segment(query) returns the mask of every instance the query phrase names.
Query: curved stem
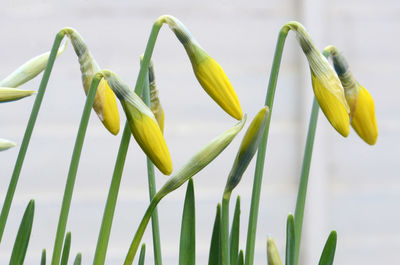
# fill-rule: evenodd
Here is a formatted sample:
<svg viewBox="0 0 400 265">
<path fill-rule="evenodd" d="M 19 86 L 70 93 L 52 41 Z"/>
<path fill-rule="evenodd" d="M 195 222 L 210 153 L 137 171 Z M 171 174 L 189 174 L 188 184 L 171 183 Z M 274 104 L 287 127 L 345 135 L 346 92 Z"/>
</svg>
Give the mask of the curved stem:
<svg viewBox="0 0 400 265">
<path fill-rule="evenodd" d="M 57 55 L 57 53 L 64 35 L 63 33 L 58 33 L 53 43 L 47 66 L 46 66 L 38 91 L 36 97 L 25 132 L 14 168 L 2 209 L 0 216 L 0 243 L 4 231 L 8 216 L 11 205 L 18 181 L 21 170 L 27 150 L 40 108 L 50 75 L 53 66 Z"/>
<path fill-rule="evenodd" d="M 78 167 L 82 148 L 90 115 L 98 85 L 101 79 L 102 78 L 96 75 L 95 76 L 92 81 L 86 100 L 77 136 L 75 143 L 71 160 L 66 184 L 58 223 L 52 258 L 51 265 L 58 265 L 60 261 L 60 256 L 69 212 L 73 191 Z"/>
<path fill-rule="evenodd" d="M 222 201 L 222 224 L 221 237 L 222 265 L 228 265 L 230 264 L 230 260 L 229 239 L 229 203 L 231 195 L 231 193 L 224 193 Z"/>
<path fill-rule="evenodd" d="M 245 265 L 253 265 L 254 259 L 254 253 L 256 232 L 258 215 L 260 195 L 264 165 L 266 149 L 271 117 L 273 108 L 273 104 L 277 81 L 284 45 L 289 29 L 290 28 L 285 25 L 281 30 L 279 34 L 272 66 L 269 82 L 265 105 L 269 107 L 270 114 L 269 114 L 261 143 L 258 150 L 254 180 L 253 185 L 251 204 L 246 245 Z"/>
</svg>

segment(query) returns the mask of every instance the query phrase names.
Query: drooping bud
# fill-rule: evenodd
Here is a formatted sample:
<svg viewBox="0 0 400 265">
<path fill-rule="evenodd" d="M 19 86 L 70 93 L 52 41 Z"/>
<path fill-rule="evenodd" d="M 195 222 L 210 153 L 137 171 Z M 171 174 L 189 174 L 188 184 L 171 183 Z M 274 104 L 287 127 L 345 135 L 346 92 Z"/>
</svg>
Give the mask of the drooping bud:
<svg viewBox="0 0 400 265">
<path fill-rule="evenodd" d="M 13 88 L 0 87 L 0 103 L 5 102 L 13 101 L 21 99 L 28 96 L 32 95 L 35 91 L 31 90 L 24 90 Z"/>
<path fill-rule="evenodd" d="M 105 127 L 114 135 L 118 134 L 120 127 L 120 120 L 115 96 L 106 81 L 102 79 L 97 89 L 94 101 L 93 108 Z M 83 87 L 86 94 L 88 94 L 91 82 L 95 73 L 101 70 L 99 66 L 92 56 L 82 38 L 77 31 L 71 28 L 64 28 L 62 30 L 70 39 L 79 61 L 82 78 Z"/>
<path fill-rule="evenodd" d="M 1 81 L 0 82 L 0 86 L 3 87 L 15 88 L 23 84 L 32 79 L 42 72 L 47 65 L 47 63 L 51 52 L 47 52 L 33 58 L 18 68 L 13 72 Z M 66 47 L 67 43 L 66 41 L 59 49 L 57 53 L 57 57 L 64 52 Z"/>
<path fill-rule="evenodd" d="M 5 139 L 0 139 L 0 151 L 6 150 L 12 147 L 16 146 L 16 144 L 15 143 Z"/>
<path fill-rule="evenodd" d="M 375 144 L 378 136 L 378 132 L 376 119 L 374 102 L 372 97 L 369 92 L 356 81 L 343 54 L 338 51 L 336 47 L 332 46 L 325 47 L 324 53 L 326 51 L 327 55 L 331 55 L 335 70 L 341 82 L 344 89 L 347 102 L 350 107 L 350 119 L 352 127 L 365 142 L 371 145 Z"/>
<path fill-rule="evenodd" d="M 167 145 L 161 131 L 153 114 L 143 101 L 131 90 L 127 84 L 114 73 L 108 70 L 103 70 L 101 72 L 111 88 L 122 104 L 124 110 L 132 133 L 139 145 L 145 153 L 162 173 L 169 176 L 172 172 L 172 162 Z"/>
<path fill-rule="evenodd" d="M 206 52 L 193 37 L 189 31 L 176 17 L 165 15 L 157 19 L 162 23 L 166 23 L 175 34 L 186 50 L 189 57 L 196 77 L 203 88 L 216 103 L 230 115 L 236 119 L 241 121 L 243 114 L 238 97 L 222 67 L 211 57 Z"/>
<path fill-rule="evenodd" d="M 329 64 L 327 60 L 315 47 L 304 27 L 300 23 L 292 21 L 285 24 L 285 26 L 295 31 L 299 43 L 308 61 L 310 67 L 312 82 L 314 93 L 321 109 L 331 124 L 342 136 L 347 137 L 349 133 L 349 117 L 350 109 L 346 101 L 343 88 L 337 74 Z"/>
<path fill-rule="evenodd" d="M 240 181 L 244 172 L 257 151 L 263 135 L 268 117 L 269 112 L 267 106 L 264 106 L 258 113 L 253 120 L 249 126 L 244 137 L 243 138 L 231 170 L 229 174 L 227 182 L 225 187 L 224 196 L 230 194 Z"/>
</svg>

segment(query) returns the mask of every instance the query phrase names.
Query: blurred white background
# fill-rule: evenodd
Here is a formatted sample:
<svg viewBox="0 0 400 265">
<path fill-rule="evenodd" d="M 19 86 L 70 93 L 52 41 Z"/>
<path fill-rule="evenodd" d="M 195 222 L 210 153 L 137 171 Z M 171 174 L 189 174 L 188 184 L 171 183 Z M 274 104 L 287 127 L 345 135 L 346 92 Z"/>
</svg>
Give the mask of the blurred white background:
<svg viewBox="0 0 400 265">
<path fill-rule="evenodd" d="M 398 204 L 400 200 L 400 184 L 398 165 L 400 155 L 399 90 L 397 86 L 399 52 L 400 2 L 396 0 L 380 1 L 343 0 L 337 1 L 316 0 L 224 1 L 111 1 L 18 1 L 2 1 L 0 11 L 0 33 L 2 37 L 0 53 L 0 76 L 4 77 L 28 59 L 50 49 L 56 33 L 63 27 L 72 26 L 80 32 L 100 66 L 114 71 L 133 86 L 139 69 L 139 56 L 143 53 L 153 21 L 163 14 L 170 14 L 179 18 L 192 32 L 201 45 L 221 64 L 236 90 L 244 110 L 251 120 L 263 104 L 277 36 L 281 26 L 289 20 L 298 20 L 304 24 L 320 49 L 329 44 L 335 45 L 345 54 L 356 77 L 370 92 L 375 100 L 379 136 L 376 146 L 368 146 L 352 131 L 346 139 L 335 133 L 321 112 L 318 127 L 311 171 L 300 264 L 317 264 L 324 243 L 330 231 L 334 229 L 338 231 L 338 244 L 335 264 L 394 264 L 400 247 L 400 236 Z M 8 262 L 16 232 L 25 207 L 31 197 L 36 200 L 35 222 L 25 264 L 39 264 L 41 249 L 46 248 L 49 255 L 52 251 L 59 211 L 70 159 L 85 99 L 81 83 L 79 65 L 71 45 L 56 61 L 23 167 L 0 250 L 0 264 Z M 306 131 L 312 99 L 310 76 L 306 61 L 291 32 L 285 47 L 275 101 L 263 181 L 255 257 L 255 264 L 266 264 L 266 235 L 272 234 L 284 258 L 285 226 L 287 213 L 294 211 L 295 200 Z M 214 137 L 234 124 L 234 120 L 227 115 L 204 93 L 194 76 L 185 51 L 166 25 L 160 33 L 153 57 L 160 96 L 166 115 L 165 137 L 176 169 L 180 168 L 191 155 Z M 93 112 L 88 128 L 77 178 L 67 230 L 72 232 L 72 258 L 80 250 L 83 254 L 83 264 L 91 264 L 102 215 L 121 135 L 114 137 L 107 132 Z M 145 157 L 132 140 L 121 186 L 106 264 L 121 264 L 148 202 Z M 197 264 L 206 264 L 216 205 L 221 198 L 226 179 L 242 136 L 243 131 L 221 156 L 195 177 L 197 228 Z M 185 185 L 162 201 L 159 208 L 164 264 L 178 264 L 179 237 Z M 0 136 L 20 144 L 35 96 L 0 106 Z M 245 249 L 245 237 L 254 169 L 254 160 L 234 194 L 242 196 L 241 248 Z M 0 198 L 2 204 L 18 151 L 18 147 L 0 153 Z M 147 264 L 152 264 L 151 232 L 148 228 L 144 240 L 147 244 Z M 37 90 L 40 77 L 21 88 Z M 167 179 L 157 172 L 157 187 Z"/>
</svg>

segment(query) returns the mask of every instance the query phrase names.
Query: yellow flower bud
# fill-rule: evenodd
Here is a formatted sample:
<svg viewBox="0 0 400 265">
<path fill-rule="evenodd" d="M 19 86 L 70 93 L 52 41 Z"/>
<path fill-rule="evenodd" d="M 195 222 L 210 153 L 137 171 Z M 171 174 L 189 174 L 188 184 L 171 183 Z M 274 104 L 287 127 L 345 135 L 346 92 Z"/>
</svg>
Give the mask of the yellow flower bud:
<svg viewBox="0 0 400 265">
<path fill-rule="evenodd" d="M 120 127 L 120 121 L 118 109 L 115 96 L 113 92 L 105 80 L 101 80 L 96 93 L 94 101 L 93 108 L 102 122 L 106 129 L 114 135 L 118 134 Z M 70 39 L 78 58 L 82 75 L 82 81 L 84 90 L 87 96 L 90 86 L 94 74 L 101 70 L 97 63 L 92 56 L 82 38 L 77 31 L 71 28 L 64 28 L 62 30 Z"/>
<path fill-rule="evenodd" d="M 30 90 L 24 90 L 13 88 L 0 87 L 0 102 L 6 102 L 18 100 L 31 95 L 36 91 Z"/>
<path fill-rule="evenodd" d="M 350 119 L 352 127 L 363 140 L 370 145 L 374 145 L 377 141 L 378 133 L 374 103 L 373 99 L 368 91 L 357 82 L 349 68 L 348 64 L 344 56 L 333 46 L 327 46 L 324 51 L 331 55 L 335 70 L 339 77 L 345 92 L 346 99 L 350 107 Z"/>
<path fill-rule="evenodd" d="M 268 237 L 267 242 L 267 251 L 268 261 L 268 265 L 282 265 L 282 262 L 280 258 L 278 250 L 274 241 L 272 238 L 273 237 Z"/>
<path fill-rule="evenodd" d="M 240 146 L 231 170 L 229 174 L 224 193 L 224 196 L 230 194 L 240 181 L 244 172 L 247 168 L 251 160 L 258 149 L 260 143 L 263 135 L 268 117 L 268 107 L 264 106 L 258 113 L 253 120 L 249 126 L 244 137 Z"/>
<path fill-rule="evenodd" d="M 222 68 L 215 60 L 206 53 L 192 36 L 188 29 L 177 19 L 172 16 L 166 15 L 161 17 L 157 20 L 161 23 L 166 23 L 171 29 L 173 31 L 184 47 L 189 57 L 196 77 L 203 88 L 212 99 L 223 109 L 230 115 L 236 119 L 241 121 L 243 114 L 238 97 L 229 80 Z"/>
<path fill-rule="evenodd" d="M 10 148 L 15 146 L 16 145 L 15 143 L 8 140 L 2 139 L 0 139 L 0 151 L 2 151 Z"/>
<path fill-rule="evenodd" d="M 169 151 L 159 126 L 152 112 L 140 98 L 131 90 L 127 84 L 123 81 L 114 73 L 107 70 L 101 71 L 111 88 L 120 100 L 128 120 L 131 131 L 135 139 L 141 148 L 159 170 L 166 175 L 170 175 L 173 169 L 172 162 Z"/>
<path fill-rule="evenodd" d="M 316 49 L 304 27 L 299 22 L 289 22 L 285 25 L 296 32 L 296 36 L 303 51 L 308 61 L 310 68 L 314 93 L 321 109 L 331 124 L 342 136 L 347 137 L 349 133 L 349 115 L 350 109 L 346 101 L 342 85 L 335 71 L 329 64 L 325 57 Z"/>
<path fill-rule="evenodd" d="M 1 81 L 0 82 L 0 87 L 6 87 L 15 88 L 23 84 L 32 79 L 42 72 L 46 68 L 47 64 L 49 58 L 50 52 L 47 52 L 33 58 L 21 66 Z M 64 52 L 66 47 L 67 43 L 66 41 L 59 49 L 57 53 L 57 57 Z"/>
</svg>

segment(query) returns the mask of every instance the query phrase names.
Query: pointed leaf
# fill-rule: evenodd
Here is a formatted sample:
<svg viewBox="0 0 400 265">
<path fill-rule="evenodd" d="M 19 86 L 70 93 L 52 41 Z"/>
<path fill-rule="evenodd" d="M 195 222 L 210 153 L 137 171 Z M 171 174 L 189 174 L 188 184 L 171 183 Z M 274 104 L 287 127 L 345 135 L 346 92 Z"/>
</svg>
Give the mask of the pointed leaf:
<svg viewBox="0 0 400 265">
<path fill-rule="evenodd" d="M 238 196 L 236 202 L 234 214 L 231 231 L 230 238 L 230 260 L 231 264 L 236 264 L 239 252 L 239 238 L 240 218 L 240 196 Z"/>
<path fill-rule="evenodd" d="M 41 263 L 39 264 L 43 265 L 46 265 L 46 249 L 43 249 L 42 252 L 41 259 Z"/>
<path fill-rule="evenodd" d="M 179 265 L 195 265 L 195 202 L 193 181 L 191 178 L 188 183 L 184 205 L 182 220 L 180 240 Z"/>
<path fill-rule="evenodd" d="M 24 261 L 29 241 L 31 232 L 34 215 L 34 200 L 31 200 L 26 208 L 20 225 L 18 231 L 15 242 L 13 248 L 10 260 L 10 265 L 20 265 L 24 263 Z"/>
<path fill-rule="evenodd" d="M 146 246 L 147 245 L 143 244 L 142 245 L 139 257 L 138 265 L 144 265 L 145 259 Z"/>
<path fill-rule="evenodd" d="M 221 221 L 222 223 L 221 216 L 221 206 L 219 203 L 217 207 L 216 217 L 214 223 L 213 231 L 211 241 L 208 265 L 221 265 L 222 261 L 221 250 Z"/>
<path fill-rule="evenodd" d="M 337 235 L 336 231 L 332 231 L 329 236 L 323 250 L 319 263 L 319 265 L 332 265 L 334 260 L 335 253 L 337 240 Z"/>
<path fill-rule="evenodd" d="M 73 265 L 81 265 L 82 257 L 81 253 L 78 253 L 75 258 Z"/>
<path fill-rule="evenodd" d="M 294 265 L 295 263 L 295 234 L 294 219 L 292 214 L 290 214 L 287 219 L 287 223 L 286 240 L 286 255 L 285 264 L 288 265 Z"/>
<path fill-rule="evenodd" d="M 61 260 L 60 265 L 67 265 L 69 257 L 70 252 L 71 240 L 71 232 L 68 232 L 65 239 L 64 246 L 62 254 L 62 256 Z"/>
<path fill-rule="evenodd" d="M 237 260 L 237 263 L 235 264 L 240 265 L 244 265 L 244 257 L 243 250 L 240 250 Z"/>
</svg>

